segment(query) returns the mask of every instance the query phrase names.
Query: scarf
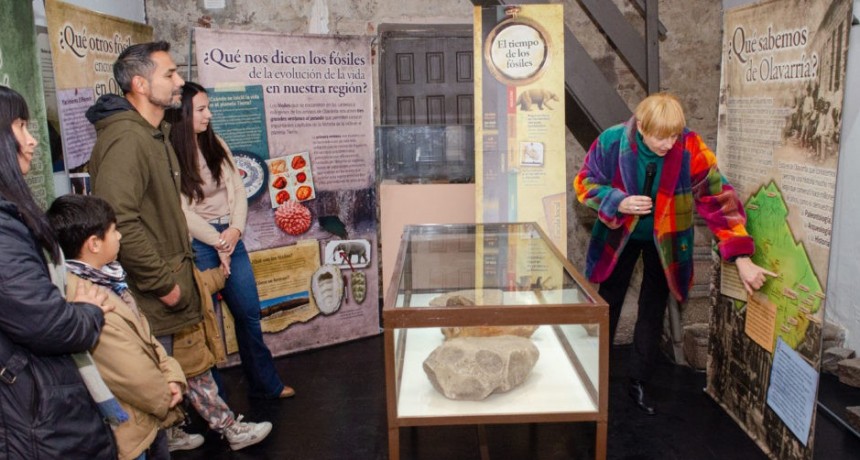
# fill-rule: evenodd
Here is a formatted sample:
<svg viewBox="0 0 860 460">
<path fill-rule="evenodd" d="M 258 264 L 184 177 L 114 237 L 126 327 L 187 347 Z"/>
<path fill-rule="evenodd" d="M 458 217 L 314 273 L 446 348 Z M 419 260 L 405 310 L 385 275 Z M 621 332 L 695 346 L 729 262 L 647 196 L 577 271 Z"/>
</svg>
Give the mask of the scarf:
<svg viewBox="0 0 860 460">
<path fill-rule="evenodd" d="M 90 394 L 97 404 L 101 413 L 111 425 L 116 426 L 128 420 L 129 416 L 122 408 L 100 375 L 94 363 L 90 353 L 88 351 L 71 354 Z M 81 278 L 102 286 L 108 286 L 116 293 L 122 297 L 119 292 L 128 290 L 127 284 L 124 283 L 125 273 L 117 261 L 111 264 L 100 271 L 82 262 L 75 260 L 66 260 L 65 265 L 67 270 Z"/>
<path fill-rule="evenodd" d="M 118 261 L 112 262 L 103 266 L 101 270 L 95 268 L 83 262 L 72 259 L 65 262 L 67 270 L 80 278 L 87 280 L 97 285 L 107 287 L 124 301 L 139 318 L 140 314 L 136 303 L 130 291 L 126 282 L 126 273 Z"/>
<path fill-rule="evenodd" d="M 73 259 L 65 261 L 66 269 L 70 272 L 81 278 L 89 281 L 95 284 L 109 288 L 118 295 L 128 289 L 128 285 L 125 281 L 126 276 L 125 272 L 117 260 L 103 266 L 101 270 L 95 268 L 83 262 Z"/>
</svg>

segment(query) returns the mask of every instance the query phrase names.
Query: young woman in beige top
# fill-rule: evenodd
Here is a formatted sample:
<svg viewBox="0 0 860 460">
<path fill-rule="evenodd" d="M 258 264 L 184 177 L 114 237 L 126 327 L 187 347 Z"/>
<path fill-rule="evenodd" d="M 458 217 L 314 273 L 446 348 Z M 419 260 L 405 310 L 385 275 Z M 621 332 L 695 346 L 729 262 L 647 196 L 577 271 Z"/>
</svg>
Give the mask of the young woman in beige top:
<svg viewBox="0 0 860 460">
<path fill-rule="evenodd" d="M 181 182 L 182 202 L 192 239 L 196 265 L 201 271 L 221 265 L 228 278 L 221 294 L 234 318 L 236 335 L 243 369 L 249 383 L 249 392 L 252 397 L 276 399 L 290 397 L 296 394 L 292 388 L 283 384 L 275 369 L 272 354 L 263 340 L 260 322 L 261 315 L 259 295 L 247 251 L 241 239 L 245 227 L 247 211 L 247 198 L 241 177 L 228 147 L 214 132 L 210 125 L 211 115 L 208 95 L 203 86 L 187 81 L 182 92 L 182 107 L 169 116 L 173 124 L 170 137 L 181 166 Z"/>
</svg>

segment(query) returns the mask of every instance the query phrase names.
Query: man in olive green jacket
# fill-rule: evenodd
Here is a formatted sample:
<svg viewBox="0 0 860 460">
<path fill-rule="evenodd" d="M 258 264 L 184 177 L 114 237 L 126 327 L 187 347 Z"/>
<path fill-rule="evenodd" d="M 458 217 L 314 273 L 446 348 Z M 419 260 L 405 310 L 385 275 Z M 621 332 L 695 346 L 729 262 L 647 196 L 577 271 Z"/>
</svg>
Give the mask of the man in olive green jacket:
<svg viewBox="0 0 860 460">
<path fill-rule="evenodd" d="M 122 53 L 115 64 L 114 75 L 125 96 L 109 95 L 101 96 L 85 115 L 96 126 L 97 138 L 89 164 L 93 193 L 109 202 L 117 214 L 117 229 L 124 235 L 119 260 L 128 273 L 129 288 L 151 324 L 153 334 L 158 337 L 169 336 L 202 320 L 201 301 L 193 276 L 193 257 L 186 221 L 180 205 L 179 164 L 168 137 L 169 125 L 163 121 L 165 109 L 181 105 L 180 94 L 184 81 L 177 73 L 166 41 L 134 45 Z"/>
</svg>

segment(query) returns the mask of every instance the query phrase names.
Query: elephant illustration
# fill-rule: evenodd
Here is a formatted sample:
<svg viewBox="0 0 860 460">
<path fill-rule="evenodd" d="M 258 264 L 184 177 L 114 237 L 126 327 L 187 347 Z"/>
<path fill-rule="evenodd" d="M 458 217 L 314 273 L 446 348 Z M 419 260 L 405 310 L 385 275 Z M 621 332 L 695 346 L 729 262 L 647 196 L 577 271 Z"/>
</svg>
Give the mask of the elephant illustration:
<svg viewBox="0 0 860 460">
<path fill-rule="evenodd" d="M 367 252 L 366 245 L 361 241 L 346 241 L 336 245 L 333 252 L 334 258 L 340 258 L 345 263 L 349 262 L 352 263 L 364 263 L 369 262 Z M 353 260 L 354 255 L 357 259 Z"/>
<path fill-rule="evenodd" d="M 545 108 L 549 110 L 554 109 L 549 105 L 549 101 L 560 101 L 557 95 L 550 91 L 542 88 L 534 88 L 523 91 L 518 98 L 517 102 L 520 106 L 520 110 L 525 111 L 529 111 L 535 104 L 541 111 Z"/>
</svg>

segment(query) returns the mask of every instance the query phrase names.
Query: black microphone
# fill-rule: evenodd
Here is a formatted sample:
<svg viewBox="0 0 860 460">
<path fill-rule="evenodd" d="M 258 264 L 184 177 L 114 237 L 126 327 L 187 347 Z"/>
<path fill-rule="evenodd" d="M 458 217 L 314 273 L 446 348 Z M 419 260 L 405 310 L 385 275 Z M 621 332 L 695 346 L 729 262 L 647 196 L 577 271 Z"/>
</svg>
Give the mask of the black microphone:
<svg viewBox="0 0 860 460">
<path fill-rule="evenodd" d="M 652 198 L 653 201 L 652 190 L 656 173 L 657 166 L 655 162 L 651 162 L 646 165 L 646 175 L 643 190 L 643 194 Z"/>
</svg>

